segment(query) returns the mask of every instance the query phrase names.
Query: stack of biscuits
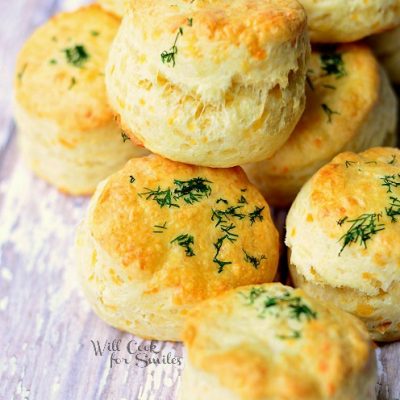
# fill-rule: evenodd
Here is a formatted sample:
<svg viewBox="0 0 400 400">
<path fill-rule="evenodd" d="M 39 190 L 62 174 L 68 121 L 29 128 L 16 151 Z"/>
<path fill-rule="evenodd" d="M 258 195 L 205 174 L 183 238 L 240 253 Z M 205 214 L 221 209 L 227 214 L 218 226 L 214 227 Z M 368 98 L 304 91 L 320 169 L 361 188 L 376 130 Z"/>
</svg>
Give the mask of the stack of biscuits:
<svg viewBox="0 0 400 400">
<path fill-rule="evenodd" d="M 400 83 L 400 0 L 371 1 L 315 0 L 103 0 L 72 12 L 57 15 L 34 32 L 19 54 L 15 76 L 15 111 L 21 153 L 27 165 L 41 177 L 69 195 L 93 195 L 76 237 L 77 266 L 82 288 L 94 311 L 109 325 L 150 340 L 184 341 L 187 351 L 179 399 L 280 400 L 360 400 L 375 399 L 376 367 L 372 341 L 400 340 L 400 182 L 400 150 L 396 148 L 398 104 L 392 83 Z M 285 239 L 281 241 L 268 205 L 288 210 Z M 284 285 L 274 282 L 288 266 L 291 280 Z M 288 265 L 279 262 L 280 256 L 287 252 Z"/>
</svg>

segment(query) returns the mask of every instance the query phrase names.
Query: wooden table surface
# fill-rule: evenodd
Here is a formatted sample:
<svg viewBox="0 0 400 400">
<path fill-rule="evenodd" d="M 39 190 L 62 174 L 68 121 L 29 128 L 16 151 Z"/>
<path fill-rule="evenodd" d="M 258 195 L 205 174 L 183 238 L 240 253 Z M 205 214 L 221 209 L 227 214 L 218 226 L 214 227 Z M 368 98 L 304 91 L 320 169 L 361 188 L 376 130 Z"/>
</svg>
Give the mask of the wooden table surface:
<svg viewBox="0 0 400 400">
<path fill-rule="evenodd" d="M 183 347 L 179 344 L 153 342 L 152 350 L 137 347 L 149 343 L 109 327 L 92 313 L 74 283 L 74 262 L 71 250 L 76 226 L 82 217 L 88 202 L 88 198 L 73 198 L 58 193 L 55 189 L 33 176 L 21 161 L 16 144 L 16 133 L 11 111 L 12 79 L 15 57 L 21 45 L 32 30 L 57 11 L 76 7 L 84 1 L 30 0 L 0 0 L 0 243 L 0 400 L 50 400 L 54 399 L 89 400 L 146 400 L 174 400 L 182 367 L 171 362 L 173 358 L 181 360 Z M 379 371 L 378 400 L 400 400 L 400 343 L 394 343 L 377 348 Z M 119 340 L 119 348 L 96 355 L 93 343 L 103 346 L 108 341 L 117 345 Z M 132 354 L 128 353 L 128 343 Z"/>
</svg>

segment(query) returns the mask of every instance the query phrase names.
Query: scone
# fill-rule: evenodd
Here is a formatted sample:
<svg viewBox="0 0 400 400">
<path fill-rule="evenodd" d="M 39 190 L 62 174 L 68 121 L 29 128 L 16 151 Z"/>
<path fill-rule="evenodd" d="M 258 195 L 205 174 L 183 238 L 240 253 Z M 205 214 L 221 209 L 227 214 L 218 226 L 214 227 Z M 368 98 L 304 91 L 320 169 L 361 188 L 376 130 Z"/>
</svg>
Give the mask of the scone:
<svg viewBox="0 0 400 400">
<path fill-rule="evenodd" d="M 176 161 L 211 167 L 228 167 L 247 162 L 258 161 L 270 156 L 286 141 L 303 112 L 306 68 L 309 49 L 305 12 L 296 0 L 238 0 L 233 2 L 221 0 L 205 1 L 138 0 L 132 2 L 111 49 L 106 74 L 106 84 L 111 105 L 119 118 L 124 131 L 136 142 L 141 143 L 153 152 Z"/>
<path fill-rule="evenodd" d="M 396 84 L 400 84 L 400 27 L 381 34 L 372 36 L 368 40 L 368 42 L 372 47 L 374 51 L 377 55 L 379 59 L 387 71 L 391 80 Z"/>
<path fill-rule="evenodd" d="M 352 42 L 366 37 L 395 27 L 400 24 L 400 0 L 299 0 L 307 11 L 311 42 L 322 43 Z"/>
<path fill-rule="evenodd" d="M 300 290 L 277 284 L 266 284 L 237 288 L 205 302 L 189 313 L 183 335 L 187 353 L 180 391 L 180 400 L 337 400 L 375 400 L 376 366 L 375 356 L 368 334 L 363 324 L 351 315 L 313 299 Z"/>
<path fill-rule="evenodd" d="M 135 156 L 141 156 L 149 152 L 132 144 L 118 126 L 115 121 L 107 100 L 104 79 L 104 71 L 109 48 L 119 26 L 119 20 L 104 11 L 99 6 L 94 5 L 69 13 L 61 13 L 40 27 L 28 40 L 20 52 L 17 62 L 15 81 L 15 116 L 19 131 L 19 143 L 23 157 L 35 173 L 65 192 L 76 195 L 92 193 L 100 181 L 123 166 L 127 160 Z"/>
<path fill-rule="evenodd" d="M 79 274 L 85 294 L 97 314 L 110 325 L 145 338 L 176 341 L 181 339 L 181 329 L 186 312 L 199 302 L 231 288 L 248 284 L 272 281 L 276 272 L 279 252 L 278 235 L 270 216 L 268 205 L 240 168 L 220 169 L 193 166 L 170 161 L 157 156 L 129 160 L 124 168 L 100 184 L 90 204 L 88 214 L 79 229 L 76 243 Z"/>
<path fill-rule="evenodd" d="M 120 17 L 124 16 L 125 6 L 128 1 L 129 0 L 98 0 L 98 2 L 102 8 L 103 8 L 107 11 L 110 12 L 119 17 Z"/>
<path fill-rule="evenodd" d="M 348 152 L 338 155 L 332 162 L 321 168 L 303 188 L 298 195 L 288 214 L 286 243 L 289 248 L 290 267 L 294 283 L 319 300 L 331 302 L 362 319 L 366 324 L 373 339 L 379 341 L 392 341 L 400 338 L 400 249 L 399 245 L 400 231 L 400 150 L 393 148 L 374 148 L 359 154 Z"/>
<path fill-rule="evenodd" d="M 345 45 L 317 47 L 313 49 L 308 75 L 306 109 L 290 138 L 271 159 L 244 166 L 246 173 L 266 197 L 270 204 L 281 207 L 289 206 L 305 182 L 321 167 L 342 151 L 350 151 L 359 152 L 375 146 L 394 146 L 396 138 L 397 110 L 397 99 L 385 73 L 368 47 L 360 44 L 345 44 Z"/>
</svg>

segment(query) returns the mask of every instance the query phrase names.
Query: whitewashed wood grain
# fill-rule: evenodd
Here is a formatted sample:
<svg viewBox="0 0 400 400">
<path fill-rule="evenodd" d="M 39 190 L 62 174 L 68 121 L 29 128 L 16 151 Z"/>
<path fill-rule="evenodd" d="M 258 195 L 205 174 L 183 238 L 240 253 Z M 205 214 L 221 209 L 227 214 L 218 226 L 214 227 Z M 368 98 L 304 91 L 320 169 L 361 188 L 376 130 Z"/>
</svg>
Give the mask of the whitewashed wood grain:
<svg viewBox="0 0 400 400">
<path fill-rule="evenodd" d="M 0 0 L 0 253 L 0 400 L 53 400 L 174 400 L 182 367 L 168 364 L 143 368 L 135 364 L 110 366 L 110 353 L 96 357 L 91 341 L 122 340 L 122 348 L 118 355 L 130 357 L 124 347 L 132 338 L 139 344 L 144 341 L 108 327 L 93 314 L 74 283 L 74 262 L 71 250 L 76 226 L 82 217 L 88 202 L 87 198 L 74 198 L 63 195 L 31 174 L 20 160 L 15 141 L 15 132 L 11 111 L 11 78 L 16 52 L 32 29 L 58 10 L 70 8 L 83 3 L 82 1 L 16 0 L 12 1 Z M 376 350 L 379 361 L 379 400 L 400 400 L 400 345 L 395 343 Z M 160 358 L 170 353 L 182 358 L 182 346 L 178 344 L 154 342 Z M 277 220 L 282 227 L 284 213 L 277 213 Z"/>
</svg>

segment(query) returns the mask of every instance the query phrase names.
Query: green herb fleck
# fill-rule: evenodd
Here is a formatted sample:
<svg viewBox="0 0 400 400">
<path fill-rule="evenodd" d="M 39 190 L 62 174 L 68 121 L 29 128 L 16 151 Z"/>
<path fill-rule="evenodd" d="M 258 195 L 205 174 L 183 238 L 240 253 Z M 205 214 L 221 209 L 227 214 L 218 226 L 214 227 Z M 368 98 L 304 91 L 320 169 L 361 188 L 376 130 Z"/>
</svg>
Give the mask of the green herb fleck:
<svg viewBox="0 0 400 400">
<path fill-rule="evenodd" d="M 242 194 L 241 196 L 237 202 L 240 204 L 248 204 L 247 200 L 246 199 Z"/>
<path fill-rule="evenodd" d="M 399 217 L 400 215 L 400 201 L 397 197 L 391 196 L 390 195 L 390 199 L 389 208 L 386 207 L 385 209 L 386 213 L 387 216 L 391 218 L 391 222 L 393 223 L 397 222 L 397 217 Z"/>
<path fill-rule="evenodd" d="M 167 222 L 163 222 L 165 223 L 161 225 L 154 225 L 153 229 L 154 227 L 153 233 L 163 233 L 167 228 Z"/>
<path fill-rule="evenodd" d="M 90 31 L 91 35 L 95 37 L 99 36 L 100 32 L 95 30 L 91 30 L 93 31 Z"/>
<path fill-rule="evenodd" d="M 380 214 L 372 213 L 370 214 L 363 214 L 358 217 L 354 219 L 347 219 L 346 222 L 351 224 L 350 228 L 347 231 L 339 240 L 339 242 L 343 241 L 342 247 L 339 253 L 339 257 L 344 249 L 349 246 L 353 243 L 358 243 L 365 248 L 367 248 L 367 243 L 376 233 L 385 229 L 383 224 L 379 223 L 380 219 L 382 215 Z"/>
<path fill-rule="evenodd" d="M 336 90 L 336 87 L 332 85 L 327 84 L 323 84 L 322 87 L 332 90 Z"/>
<path fill-rule="evenodd" d="M 390 176 L 388 175 L 381 178 L 379 179 L 383 180 L 382 186 L 386 186 L 387 187 L 387 191 L 388 193 L 390 192 L 391 193 L 393 188 L 396 188 L 400 186 L 400 174 L 396 175 L 392 175 Z"/>
<path fill-rule="evenodd" d="M 259 287 L 252 287 L 250 291 L 249 291 L 247 296 L 246 293 L 240 292 L 238 293 L 241 295 L 246 299 L 248 300 L 247 306 L 248 305 L 253 305 L 256 299 L 257 300 L 264 292 L 265 294 L 265 290 L 263 288 Z"/>
<path fill-rule="evenodd" d="M 214 256 L 213 261 L 215 263 L 219 266 L 218 270 L 218 274 L 223 272 L 226 265 L 229 265 L 233 263 L 230 261 L 224 261 L 219 259 L 218 257 L 223 244 L 226 239 L 228 239 L 228 235 L 225 235 L 217 239 L 217 241 L 213 244 L 215 249 L 216 249 L 216 252 Z"/>
<path fill-rule="evenodd" d="M 251 225 L 252 225 L 258 220 L 261 222 L 264 218 L 262 214 L 262 213 L 265 208 L 266 207 L 259 208 L 261 207 L 256 206 L 254 210 L 248 214 L 250 221 Z"/>
<path fill-rule="evenodd" d="M 335 115 L 340 115 L 340 113 L 336 111 L 333 111 L 327 104 L 323 103 L 322 105 L 321 103 L 321 107 L 326 114 L 327 114 L 328 118 L 328 123 L 331 123 L 332 121 L 332 115 L 337 114 Z"/>
<path fill-rule="evenodd" d="M 321 54 L 320 58 L 322 66 L 321 68 L 325 73 L 325 75 L 335 75 L 337 79 L 338 79 L 346 75 L 345 65 L 343 59 L 342 54 L 335 52 L 331 52 L 329 53 L 325 53 Z"/>
<path fill-rule="evenodd" d="M 121 136 L 124 143 L 127 141 L 129 141 L 129 136 L 127 135 L 126 134 L 124 131 L 121 131 Z"/>
<path fill-rule="evenodd" d="M 70 83 L 69 88 L 68 86 L 68 90 L 70 90 L 75 86 L 77 82 L 75 77 L 72 77 Z"/>
<path fill-rule="evenodd" d="M 189 27 L 193 26 L 193 18 L 189 18 L 187 19 L 188 25 L 189 26 L 191 26 Z"/>
<path fill-rule="evenodd" d="M 174 184 L 178 187 L 174 191 L 174 199 L 178 199 L 182 198 L 186 203 L 191 204 L 198 202 L 203 198 L 208 197 L 211 193 L 211 187 L 207 184 L 212 182 L 204 178 L 198 177 L 186 181 L 178 180 L 174 180 Z"/>
<path fill-rule="evenodd" d="M 89 55 L 84 46 L 82 45 L 76 45 L 73 47 L 64 49 L 63 51 L 65 54 L 67 62 L 76 67 L 82 67 L 87 60 L 89 59 Z"/>
<path fill-rule="evenodd" d="M 337 225 L 341 226 L 343 225 L 346 220 L 347 222 L 348 217 L 347 216 L 342 218 L 337 221 Z"/>
<path fill-rule="evenodd" d="M 297 339 L 301 337 L 301 331 L 295 330 L 294 329 L 290 335 L 277 335 L 278 338 L 282 340 L 286 340 Z"/>
<path fill-rule="evenodd" d="M 179 27 L 179 29 L 176 35 L 174 42 L 172 46 L 169 50 L 164 50 L 161 54 L 161 60 L 163 64 L 171 64 L 172 62 L 172 67 L 174 67 L 176 63 L 176 62 L 175 58 L 178 52 L 178 49 L 176 45 L 179 38 L 179 37 L 183 35 L 183 31 L 182 27 Z"/>
<path fill-rule="evenodd" d="M 21 81 L 23 77 L 25 72 L 28 65 L 26 62 L 21 69 L 17 76 L 18 80 Z"/>
<path fill-rule="evenodd" d="M 222 223 L 228 223 L 232 217 L 241 220 L 245 217 L 245 214 L 239 213 L 241 212 L 237 211 L 243 208 L 243 206 L 231 206 L 223 210 L 216 210 L 212 209 L 212 215 L 211 220 L 213 221 L 217 221 L 215 226 L 217 227 L 218 226 Z"/>
<path fill-rule="evenodd" d="M 348 168 L 352 165 L 356 163 L 355 161 L 347 161 L 349 160 L 345 161 L 345 165 L 347 169 Z"/>
<path fill-rule="evenodd" d="M 159 185 L 155 190 L 153 189 L 145 188 L 146 192 L 140 193 L 138 193 L 139 197 L 146 196 L 146 200 L 150 199 L 156 201 L 158 205 L 162 208 L 165 206 L 169 208 L 174 207 L 179 208 L 178 204 L 173 202 L 173 196 L 170 188 L 163 190 L 162 191 Z"/>
<path fill-rule="evenodd" d="M 396 155 L 392 155 L 392 157 L 391 161 L 388 162 L 388 164 L 393 165 L 396 163 Z"/>
<path fill-rule="evenodd" d="M 267 258 L 263 255 L 262 255 L 259 257 L 252 256 L 249 254 L 243 249 L 242 249 L 244 253 L 244 260 L 249 263 L 252 264 L 255 269 L 259 269 L 258 268 L 260 265 L 262 260 L 264 260 Z"/>
<path fill-rule="evenodd" d="M 224 204 L 228 204 L 228 201 L 226 199 L 220 198 L 216 201 L 216 204 L 220 204 L 218 203 L 223 202 Z"/>
<path fill-rule="evenodd" d="M 194 240 L 193 236 L 186 234 L 182 234 L 173 239 L 170 243 L 172 244 L 176 242 L 177 244 L 185 249 L 185 252 L 186 256 L 190 257 L 195 256 L 195 254 L 192 247 L 190 246 L 194 245 Z"/>
<path fill-rule="evenodd" d="M 57 60 L 55 59 L 51 59 L 49 62 L 49 64 L 53 65 L 57 64 Z"/>
<path fill-rule="evenodd" d="M 306 77 L 306 81 L 311 90 L 314 91 L 315 89 L 315 88 L 311 79 L 309 75 L 307 73 Z"/>
<path fill-rule="evenodd" d="M 136 179 L 135 178 L 133 175 L 130 175 L 130 183 L 134 183 Z"/>
</svg>

